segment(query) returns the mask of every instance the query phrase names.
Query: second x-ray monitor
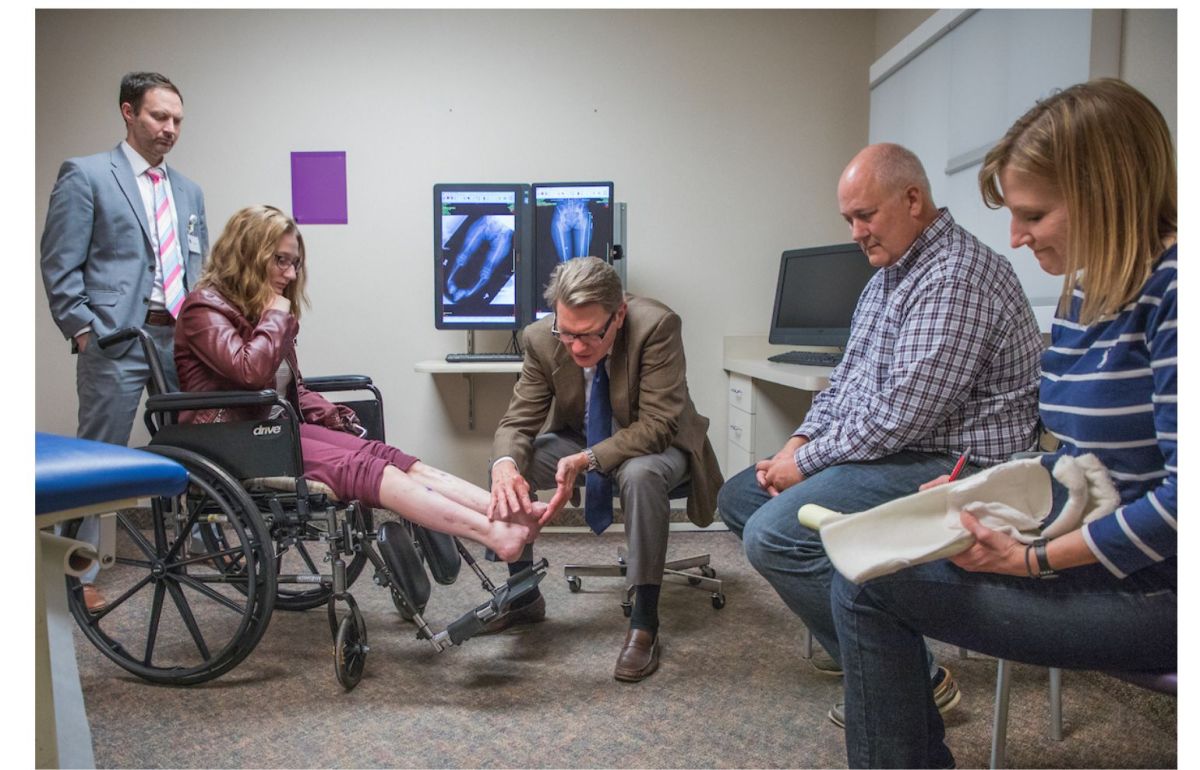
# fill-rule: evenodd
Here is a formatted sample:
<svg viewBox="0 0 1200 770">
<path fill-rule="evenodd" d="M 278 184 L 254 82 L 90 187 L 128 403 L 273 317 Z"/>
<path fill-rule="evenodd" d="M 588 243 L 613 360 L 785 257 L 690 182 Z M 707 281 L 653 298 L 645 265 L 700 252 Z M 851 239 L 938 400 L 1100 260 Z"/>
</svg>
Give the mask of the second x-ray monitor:
<svg viewBox="0 0 1200 770">
<path fill-rule="evenodd" d="M 434 186 L 435 326 L 439 329 L 517 329 L 521 324 L 525 290 L 521 260 L 526 258 L 529 224 L 529 186 L 525 184 L 438 184 Z"/>
<path fill-rule="evenodd" d="M 595 256 L 613 263 L 614 221 L 613 182 L 556 182 L 533 184 L 535 232 L 533 282 L 530 288 L 531 320 L 542 317 L 551 312 L 542 295 L 556 264 L 576 257 Z"/>
<path fill-rule="evenodd" d="M 844 348 L 849 338 L 851 320 L 859 298 L 867 283 L 876 271 L 857 244 L 848 243 L 822 247 L 791 250 L 782 253 L 769 335 L 769 343 L 800 346 Z"/>
</svg>

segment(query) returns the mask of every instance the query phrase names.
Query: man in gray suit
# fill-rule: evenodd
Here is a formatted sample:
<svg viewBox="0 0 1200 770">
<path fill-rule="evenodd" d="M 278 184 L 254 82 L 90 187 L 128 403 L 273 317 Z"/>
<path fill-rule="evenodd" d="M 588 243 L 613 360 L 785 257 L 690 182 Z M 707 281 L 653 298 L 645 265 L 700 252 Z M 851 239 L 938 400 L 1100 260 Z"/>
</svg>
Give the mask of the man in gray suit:
<svg viewBox="0 0 1200 770">
<path fill-rule="evenodd" d="M 42 274 L 52 316 L 77 355 L 78 437 L 126 445 L 143 389 L 149 378 L 149 366 L 139 345 L 131 342 L 101 350 L 94 339 L 129 326 L 142 326 L 154 341 L 172 387 L 177 387 L 173 359 L 174 317 L 184 293 L 197 280 L 209 240 L 201 188 L 165 164 L 164 157 L 177 141 L 183 117 L 183 100 L 172 81 L 157 73 L 137 72 L 126 75 L 120 85 L 119 108 L 126 127 L 126 139 L 113 150 L 64 162 L 51 195 L 41 246 Z M 91 610 L 103 607 L 103 599 L 89 586 L 84 595 Z"/>
</svg>

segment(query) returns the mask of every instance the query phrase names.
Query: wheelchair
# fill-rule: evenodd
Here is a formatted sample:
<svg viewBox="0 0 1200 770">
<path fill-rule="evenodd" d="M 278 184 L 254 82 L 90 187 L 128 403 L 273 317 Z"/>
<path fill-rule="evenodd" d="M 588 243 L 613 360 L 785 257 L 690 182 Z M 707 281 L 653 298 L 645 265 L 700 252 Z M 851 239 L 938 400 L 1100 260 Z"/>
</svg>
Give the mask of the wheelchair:
<svg viewBox="0 0 1200 770">
<path fill-rule="evenodd" d="M 336 679 L 347 692 L 360 682 L 369 648 L 365 620 L 349 589 L 370 564 L 374 583 L 387 589 L 398 612 L 438 653 L 469 640 L 519 597 L 535 589 L 549 566 L 545 558 L 496 586 L 457 538 L 404 521 L 387 521 L 376 527 L 371 509 L 357 501 L 340 501 L 323 485 L 304 478 L 299 436 L 300 419 L 292 405 L 274 390 L 188 393 L 167 392 L 163 367 L 146 332 L 130 327 L 96 340 L 102 348 L 138 339 L 150 368 L 150 391 L 144 417 L 152 438 L 145 450 L 176 460 L 189 472 L 189 489 L 174 498 L 151 498 L 148 520 L 140 509 L 101 518 L 101 563 L 112 563 L 95 580 L 110 602 L 94 614 L 87 609 L 78 577 L 67 577 L 68 605 L 82 632 L 106 656 L 131 674 L 158 684 L 193 685 L 223 676 L 248 656 L 264 635 L 274 610 L 303 611 L 325 606 L 333 642 Z M 465 560 L 490 598 L 436 632 L 421 617 L 431 592 L 429 573 L 440 585 L 454 583 Z M 357 394 L 356 399 L 339 401 L 355 411 L 369 438 L 384 440 L 383 397 L 367 376 L 305 378 L 305 387 L 323 393 Z M 179 424 L 179 411 L 277 405 L 279 417 L 247 422 Z M 77 536 L 81 520 L 69 523 L 63 534 Z"/>
</svg>

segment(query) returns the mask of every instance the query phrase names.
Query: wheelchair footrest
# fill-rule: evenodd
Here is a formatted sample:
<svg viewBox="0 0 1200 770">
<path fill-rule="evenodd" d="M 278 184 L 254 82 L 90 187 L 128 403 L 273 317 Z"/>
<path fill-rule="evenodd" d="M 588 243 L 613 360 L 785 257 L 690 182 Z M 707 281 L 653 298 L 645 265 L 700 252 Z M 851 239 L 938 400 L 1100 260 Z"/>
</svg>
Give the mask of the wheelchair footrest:
<svg viewBox="0 0 1200 770">
<path fill-rule="evenodd" d="M 544 577 L 549 565 L 548 560 L 543 558 L 520 572 L 509 577 L 503 585 L 496 589 L 494 596 L 500 612 L 505 612 L 513 602 L 536 589 L 538 585 Z"/>
<path fill-rule="evenodd" d="M 505 611 L 516 600 L 534 590 L 544 577 L 549 564 L 547 560 L 543 558 L 531 566 L 512 576 L 501 586 L 496 589 L 492 598 L 449 624 L 445 633 L 450 644 L 459 645 L 483 630 L 486 624 Z"/>
</svg>

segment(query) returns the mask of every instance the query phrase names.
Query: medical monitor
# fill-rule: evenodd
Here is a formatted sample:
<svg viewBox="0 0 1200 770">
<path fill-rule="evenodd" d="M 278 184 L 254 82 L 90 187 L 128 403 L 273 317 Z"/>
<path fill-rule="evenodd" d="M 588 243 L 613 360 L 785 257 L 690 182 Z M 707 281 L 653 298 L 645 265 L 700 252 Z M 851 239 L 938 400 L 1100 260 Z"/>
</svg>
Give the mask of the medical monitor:
<svg viewBox="0 0 1200 770">
<path fill-rule="evenodd" d="M 434 185 L 435 325 L 437 329 L 518 329 L 521 325 L 528 280 L 524 279 L 523 261 L 527 258 L 530 231 L 530 212 L 529 185 L 525 184 L 438 184 Z"/>
<path fill-rule="evenodd" d="M 542 296 L 555 265 L 576 257 L 591 256 L 600 257 L 611 264 L 613 260 L 614 224 L 613 182 L 559 182 L 555 183 L 534 183 L 533 188 L 534 212 L 534 256 L 530 294 L 530 322 L 551 312 Z"/>
<path fill-rule="evenodd" d="M 769 343 L 821 347 L 845 347 L 849 337 L 851 320 L 860 295 L 876 270 L 856 243 L 847 243 L 823 247 L 789 250 L 782 253 L 769 337 Z"/>
</svg>

